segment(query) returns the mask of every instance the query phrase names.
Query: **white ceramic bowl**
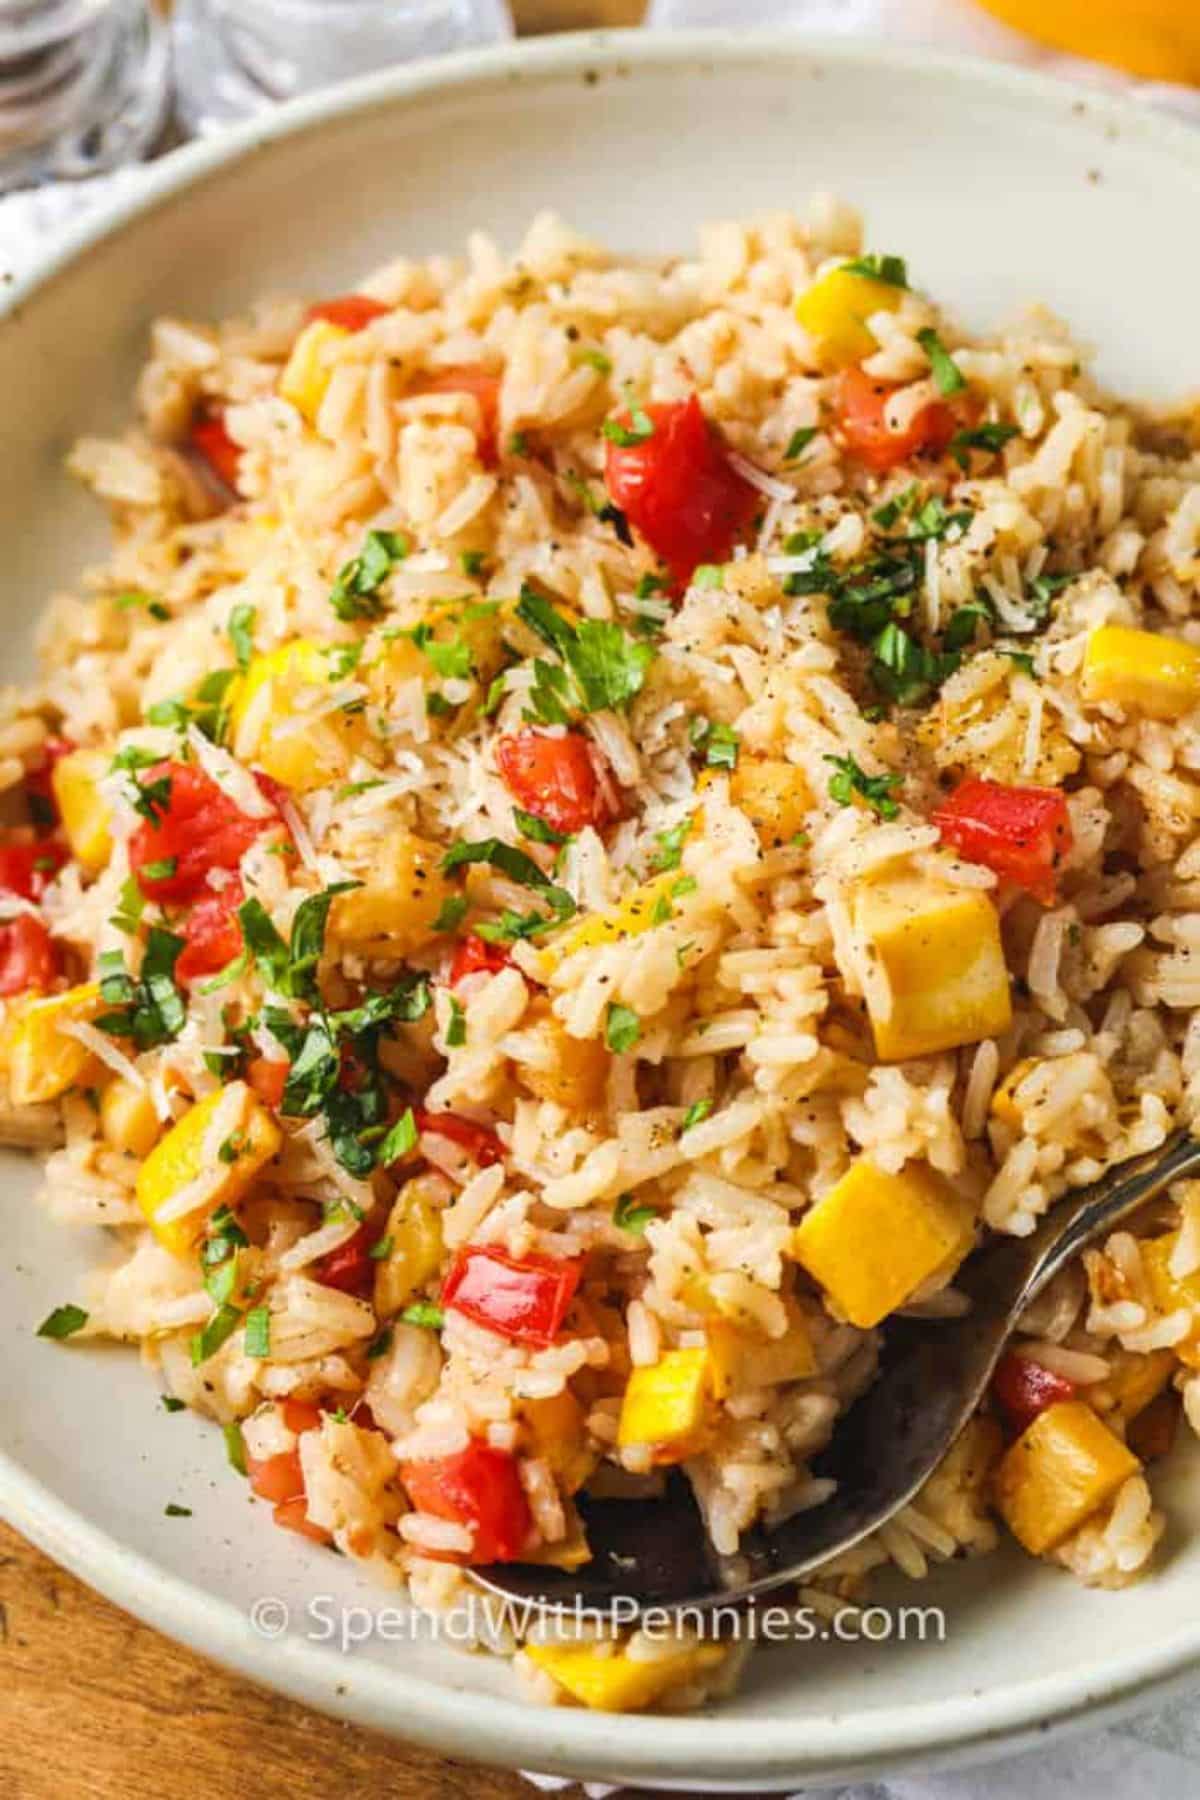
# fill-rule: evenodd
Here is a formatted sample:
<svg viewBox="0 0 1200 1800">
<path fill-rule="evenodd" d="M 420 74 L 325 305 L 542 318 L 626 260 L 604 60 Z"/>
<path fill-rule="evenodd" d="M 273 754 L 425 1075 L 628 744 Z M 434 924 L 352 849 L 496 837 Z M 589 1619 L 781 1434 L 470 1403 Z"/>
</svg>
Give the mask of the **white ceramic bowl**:
<svg viewBox="0 0 1200 1800">
<path fill-rule="evenodd" d="M 1132 393 L 1181 394 L 1200 385 L 1196 315 L 1200 134 L 1133 108 L 1009 70 L 896 51 L 763 37 L 618 37 L 560 39 L 407 69 L 288 108 L 242 135 L 172 157 L 150 174 L 142 198 L 111 209 L 13 294 L 0 330 L 5 462 L 0 498 L 5 675 L 28 672 L 30 627 L 44 595 L 102 545 L 103 521 L 62 476 L 62 454 L 74 434 L 120 422 L 154 313 L 221 314 L 266 291 L 339 292 L 386 254 L 456 247 L 470 228 L 486 227 L 511 243 L 535 210 L 549 205 L 623 249 L 682 250 L 701 219 L 797 205 L 817 186 L 845 194 L 866 209 L 872 246 L 905 253 L 919 281 L 978 327 L 1036 296 L 1059 308 L 1099 350 L 1102 371 Z M 2 1170 L 6 1247 L 0 1281 L 6 1352 L 0 1362 L 0 1508 L 16 1527 L 121 1605 L 220 1661 L 336 1714 L 464 1757 L 657 1786 L 761 1789 L 976 1757 L 1136 1701 L 1200 1660 L 1200 1495 L 1196 1454 L 1180 1453 L 1157 1485 L 1172 1523 L 1159 1573 L 1123 1594 L 1097 1594 L 1015 1556 L 954 1567 L 905 1598 L 946 1606 L 946 1642 L 779 1647 L 756 1657 L 741 1695 L 711 1717 L 623 1719 L 522 1705 L 504 1663 L 434 1644 L 375 1641 L 344 1654 L 321 1640 L 327 1608 L 305 1611 L 314 1594 L 364 1606 L 379 1601 L 346 1564 L 277 1530 L 227 1470 L 220 1433 L 189 1416 L 167 1416 L 133 1354 L 40 1343 L 33 1331 L 102 1244 L 58 1229 L 32 1203 L 36 1173 L 14 1156 Z M 249 1611 L 264 1596 L 287 1602 L 292 1626 L 275 1640 L 254 1631 Z M 191 1519 L 164 1517 L 170 1501 L 192 1507 Z"/>
</svg>

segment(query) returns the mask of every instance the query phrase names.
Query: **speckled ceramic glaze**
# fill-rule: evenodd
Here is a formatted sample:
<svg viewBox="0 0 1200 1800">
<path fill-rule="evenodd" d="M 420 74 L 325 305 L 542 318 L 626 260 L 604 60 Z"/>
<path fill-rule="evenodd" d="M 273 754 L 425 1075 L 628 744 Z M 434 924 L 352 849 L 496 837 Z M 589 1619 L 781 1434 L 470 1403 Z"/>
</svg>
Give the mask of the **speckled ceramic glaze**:
<svg viewBox="0 0 1200 1800">
<path fill-rule="evenodd" d="M 905 253 L 918 281 L 977 327 L 1036 297 L 1061 310 L 1099 351 L 1101 373 L 1128 392 L 1163 397 L 1199 388 L 1200 134 L 1131 107 L 999 67 L 789 38 L 616 36 L 545 41 L 403 69 L 286 109 L 249 131 L 166 159 L 137 196 L 92 219 L 27 282 L 11 282 L 0 332 L 4 473 L 0 497 L 4 677 L 28 673 L 32 620 L 44 596 L 98 549 L 104 521 L 61 474 L 69 439 L 122 419 L 150 317 L 164 310 L 204 316 L 238 309 L 263 291 L 345 291 L 359 271 L 391 253 L 452 249 L 475 226 L 510 240 L 546 205 L 624 250 L 685 250 L 701 219 L 801 204 L 814 187 L 837 190 L 865 209 L 873 247 Z M 778 1646 L 755 1656 L 740 1695 L 713 1716 L 628 1719 L 524 1706 L 505 1664 L 420 1638 L 394 1642 L 403 1622 L 345 1654 L 327 1639 L 335 1608 L 389 1603 L 345 1562 L 276 1530 L 227 1467 L 220 1432 L 188 1415 L 166 1415 L 132 1353 L 39 1342 L 35 1326 L 105 1246 L 101 1234 L 67 1234 L 34 1205 L 36 1171 L 15 1155 L 0 1163 L 5 1239 L 0 1278 L 0 1509 L 16 1527 L 120 1604 L 209 1655 L 337 1715 L 463 1756 L 651 1786 L 761 1789 L 980 1757 L 1138 1700 L 1200 1661 L 1200 1455 L 1182 1449 L 1157 1486 L 1172 1523 L 1157 1574 L 1124 1594 L 1100 1594 L 1007 1554 L 948 1570 L 920 1589 L 896 1587 L 887 1598 L 945 1606 L 945 1642 Z M 192 1508 L 190 1518 L 164 1516 L 168 1502 Z"/>
</svg>

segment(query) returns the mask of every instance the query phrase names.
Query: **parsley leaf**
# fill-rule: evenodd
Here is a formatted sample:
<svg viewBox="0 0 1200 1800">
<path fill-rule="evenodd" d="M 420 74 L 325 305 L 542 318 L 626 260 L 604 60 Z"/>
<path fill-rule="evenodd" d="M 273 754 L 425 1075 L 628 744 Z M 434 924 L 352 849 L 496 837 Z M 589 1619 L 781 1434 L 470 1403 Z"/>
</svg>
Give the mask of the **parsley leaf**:
<svg viewBox="0 0 1200 1800">
<path fill-rule="evenodd" d="M 400 1318 L 403 1323 L 433 1330 L 440 1330 L 444 1326 L 445 1318 L 443 1309 L 434 1302 L 422 1300 L 411 1304 L 401 1312 Z"/>
<path fill-rule="evenodd" d="M 175 965 L 184 946 L 184 939 L 156 925 L 149 930 L 139 976 L 136 980 L 128 973 L 121 951 L 105 952 L 99 960 L 101 998 L 111 1010 L 95 1019 L 96 1027 L 114 1036 L 130 1038 L 139 1052 L 175 1040 L 186 1022 L 186 1008 L 174 978 Z"/>
<path fill-rule="evenodd" d="M 340 569 L 329 597 L 330 604 L 336 616 L 344 621 L 378 618 L 383 610 L 379 589 L 396 564 L 408 556 L 408 540 L 401 534 L 389 531 L 372 530 L 367 532 L 362 551 Z"/>
<path fill-rule="evenodd" d="M 905 258 L 894 255 L 869 253 L 840 265 L 842 272 L 855 274 L 893 286 L 906 289 L 909 285 Z"/>
<path fill-rule="evenodd" d="M 1020 434 L 1017 426 L 995 422 L 990 422 L 973 428 L 959 430 L 950 441 L 948 449 L 961 469 L 968 471 L 970 464 L 970 450 L 976 450 L 989 454 L 997 454 L 1011 438 Z"/>
<path fill-rule="evenodd" d="M 250 604 L 240 603 L 231 610 L 227 624 L 227 631 L 234 650 L 238 668 L 243 671 L 248 668 L 253 655 L 253 632 L 257 616 L 257 609 Z"/>
<path fill-rule="evenodd" d="M 656 834 L 656 840 L 659 846 L 650 864 L 650 873 L 666 872 L 680 867 L 681 863 L 683 846 L 693 827 L 695 816 L 689 815 L 675 825 Z"/>
<path fill-rule="evenodd" d="M 637 400 L 631 388 L 627 388 L 625 392 L 628 425 L 621 423 L 619 419 L 607 419 L 602 426 L 602 434 L 609 441 L 621 448 L 631 448 L 646 442 L 654 433 L 655 428 L 652 419 Z"/>
<path fill-rule="evenodd" d="M 713 1102 L 711 1098 L 704 1097 L 694 1102 L 687 1110 L 680 1126 L 681 1133 L 686 1132 L 709 1116 L 713 1110 Z"/>
<path fill-rule="evenodd" d="M 894 819 L 899 813 L 898 802 L 891 797 L 893 789 L 903 786 L 903 776 L 891 772 L 876 776 L 868 775 L 852 756 L 840 757 L 827 754 L 823 760 L 835 766 L 835 773 L 830 777 L 828 790 L 831 798 L 841 805 L 851 805 L 856 793 L 884 820 Z"/>
<path fill-rule="evenodd" d="M 452 995 L 449 1002 L 451 1015 L 446 1031 L 445 1040 L 448 1048 L 457 1048 L 466 1044 L 467 1036 L 465 1013 L 461 1003 Z"/>
<path fill-rule="evenodd" d="M 636 1012 L 623 1004 L 611 1003 L 608 1009 L 605 1032 L 607 1047 L 616 1054 L 626 1053 L 636 1045 L 641 1035 L 641 1022 Z"/>
<path fill-rule="evenodd" d="M 637 1203 L 631 1193 L 625 1193 L 618 1197 L 614 1205 L 612 1217 L 613 1223 L 618 1229 L 633 1235 L 641 1235 L 645 1230 L 647 1225 L 658 1216 L 657 1211 L 653 1206 Z"/>
<path fill-rule="evenodd" d="M 538 659 L 534 664 L 535 683 L 530 698 L 537 723 L 567 723 L 571 709 L 588 713 L 605 709 L 622 710 L 641 689 L 655 653 L 651 645 L 633 638 L 614 622 L 585 619 L 574 627 L 542 595 L 525 585 L 517 606 L 517 615 L 561 658 L 561 666 Z"/>
<path fill-rule="evenodd" d="M 75 1304 L 69 1304 L 54 1309 L 38 1327 L 36 1335 L 43 1338 L 58 1340 L 64 1340 L 81 1330 L 88 1322 L 89 1314 Z"/>
<path fill-rule="evenodd" d="M 379 1161 L 381 1166 L 387 1167 L 408 1155 L 416 1146 L 419 1134 L 413 1110 L 409 1107 L 397 1120 L 387 1133 L 380 1146 Z"/>
<path fill-rule="evenodd" d="M 917 340 L 929 359 L 934 382 L 941 394 L 947 397 L 964 390 L 967 385 L 966 379 L 948 351 L 934 328 L 928 327 L 917 333 Z"/>
<path fill-rule="evenodd" d="M 567 840 L 567 836 L 557 831 L 538 816 L 514 805 L 513 812 L 514 821 L 521 834 L 531 841 L 542 844 L 557 846 L 564 844 Z"/>
<path fill-rule="evenodd" d="M 815 426 L 797 428 L 790 438 L 784 453 L 784 462 L 785 466 L 796 462 L 818 433 L 819 428 Z"/>
<path fill-rule="evenodd" d="M 259 1305 L 247 1312 L 244 1325 L 244 1342 L 245 1354 L 249 1357 L 259 1359 L 270 1357 L 271 1316 L 268 1308 L 264 1305 Z"/>
</svg>

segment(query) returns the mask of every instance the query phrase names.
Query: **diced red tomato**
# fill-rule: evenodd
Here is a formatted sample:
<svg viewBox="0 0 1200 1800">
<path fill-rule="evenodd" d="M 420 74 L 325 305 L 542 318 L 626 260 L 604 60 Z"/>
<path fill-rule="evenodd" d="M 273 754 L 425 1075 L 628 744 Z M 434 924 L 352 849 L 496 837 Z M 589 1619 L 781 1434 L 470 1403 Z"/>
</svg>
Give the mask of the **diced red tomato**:
<svg viewBox="0 0 1200 1800">
<path fill-rule="evenodd" d="M 434 1559 L 479 1565 L 519 1560 L 530 1533 L 532 1521 L 514 1457 L 474 1439 L 465 1450 L 451 1456 L 403 1463 L 399 1473 L 416 1510 L 472 1528 L 474 1535 L 473 1549 L 468 1553 L 425 1551 Z"/>
<path fill-rule="evenodd" d="M 332 1543 L 331 1534 L 308 1520 L 306 1497 L 299 1448 L 294 1448 L 267 1458 L 257 1459 L 247 1455 L 246 1468 L 252 1492 L 273 1505 L 275 1523 L 325 1545 Z M 321 1410 L 310 1403 L 288 1399 L 280 1404 L 283 1424 L 297 1436 L 320 1425 Z"/>
<path fill-rule="evenodd" d="M 959 425 L 952 409 L 938 400 L 920 409 L 902 432 L 890 429 L 885 416 L 886 404 L 897 386 L 869 377 L 859 366 L 844 370 L 837 395 L 837 407 L 843 440 L 851 454 L 875 472 L 884 473 L 922 453 L 938 455 L 945 451 Z"/>
<path fill-rule="evenodd" d="M 495 973 L 512 964 L 511 954 L 503 945 L 490 943 L 471 932 L 463 938 L 456 948 L 449 975 L 449 984 L 454 987 L 471 975 L 481 972 Z"/>
<path fill-rule="evenodd" d="M 987 866 L 1002 879 L 1015 883 L 1046 905 L 1054 904 L 1058 870 L 1073 845 L 1067 798 L 1061 789 L 1013 786 L 972 776 L 962 782 L 931 816 L 944 841 L 966 859 Z"/>
<path fill-rule="evenodd" d="M 380 1213 L 378 1217 L 364 1222 L 349 1240 L 317 1261 L 313 1273 L 319 1283 L 360 1298 L 368 1297 L 373 1287 L 375 1266 L 369 1254 L 381 1237 L 386 1221 L 386 1214 Z"/>
<path fill-rule="evenodd" d="M 248 1084 L 263 1102 L 275 1112 L 281 1107 L 291 1064 L 287 1060 L 262 1057 L 254 1057 L 246 1064 L 245 1077 Z"/>
<path fill-rule="evenodd" d="M 545 1348 L 555 1340 L 582 1276 L 582 1260 L 533 1257 L 515 1260 L 496 1247 L 469 1247 L 457 1253 L 441 1289 L 442 1305 L 453 1308 L 481 1325 L 513 1341 Z"/>
<path fill-rule="evenodd" d="M 61 736 L 49 736 L 42 745 L 43 762 L 40 767 L 26 775 L 25 786 L 36 825 L 45 828 L 58 822 L 59 814 L 51 784 L 52 772 L 57 761 L 77 747 L 73 741 Z"/>
<path fill-rule="evenodd" d="M 684 588 L 698 564 L 725 562 L 763 503 L 760 494 L 733 468 L 721 439 L 692 394 L 687 401 L 645 407 L 654 431 L 640 442 L 622 445 L 609 441 L 606 450 L 606 485 L 610 498 L 668 567 L 677 586 Z M 630 429 L 634 423 L 629 413 L 618 414 L 618 423 Z"/>
<path fill-rule="evenodd" d="M 387 305 L 367 296 L 355 293 L 316 303 L 308 309 L 307 317 L 310 321 L 323 320 L 351 333 L 358 332 L 374 320 L 391 310 Z"/>
<path fill-rule="evenodd" d="M 210 470 L 225 487 L 237 494 L 241 448 L 230 436 L 224 424 L 224 408 L 215 408 L 198 415 L 191 424 L 188 436 L 189 445 L 204 461 Z"/>
<path fill-rule="evenodd" d="M 466 1155 L 481 1168 L 490 1166 L 503 1160 L 504 1148 L 496 1133 L 487 1127 L 449 1112 L 430 1112 L 424 1109 L 415 1109 L 415 1119 L 419 1132 L 430 1132 L 444 1137 L 462 1148 Z"/>
<path fill-rule="evenodd" d="M 244 853 L 262 832 L 276 821 L 247 816 L 200 767 L 171 760 L 154 765 L 140 777 L 143 788 L 165 779 L 170 781 L 170 795 L 164 812 L 156 812 L 155 820 L 141 822 L 128 842 L 129 863 L 142 892 L 149 898 L 165 902 L 185 903 L 198 899 L 206 888 L 210 870 L 235 871 Z M 165 872 L 149 873 L 157 865 L 165 865 Z"/>
<path fill-rule="evenodd" d="M 59 957 L 46 926 L 31 914 L 21 913 L 0 925 L 0 997 L 7 997 L 33 990 L 43 991 L 48 990 L 60 972 Z"/>
<path fill-rule="evenodd" d="M 290 802 L 291 796 L 288 788 L 264 771 L 252 768 L 251 775 L 261 794 L 277 811 L 281 811 L 283 805 Z"/>
<path fill-rule="evenodd" d="M 186 985 L 201 977 L 217 973 L 242 953 L 243 941 L 237 910 L 244 898 L 243 883 L 236 877 L 218 891 L 204 894 L 196 902 L 182 928 L 185 945 L 178 958 L 175 969 L 176 979 Z"/>
<path fill-rule="evenodd" d="M 330 1546 L 333 1541 L 332 1535 L 309 1519 L 307 1511 L 307 1500 L 303 1495 L 294 1499 L 277 1504 L 273 1510 L 273 1518 L 276 1525 L 294 1532 L 324 1546 Z"/>
<path fill-rule="evenodd" d="M 992 1394 L 1015 1432 L 1022 1433 L 1042 1411 L 1059 1402 L 1073 1399 L 1076 1392 L 1075 1384 L 1068 1379 L 1014 1352 L 1009 1352 L 999 1362 L 992 1383 Z"/>
<path fill-rule="evenodd" d="M 322 1409 L 314 1403 L 289 1397 L 280 1403 L 283 1421 L 285 1428 L 298 1436 L 310 1430 L 318 1428 L 322 1421 Z"/>
<path fill-rule="evenodd" d="M 461 365 L 447 368 L 436 373 L 423 376 L 413 392 L 417 394 L 434 393 L 465 393 L 474 397 L 479 406 L 480 422 L 476 435 L 479 457 L 485 467 L 492 467 L 498 459 L 498 425 L 500 378 L 480 365 Z"/>
<path fill-rule="evenodd" d="M 247 1470 L 252 1490 L 257 1496 L 275 1504 L 303 1496 L 304 1488 L 298 1449 L 292 1449 L 261 1460 L 246 1455 Z"/>
<path fill-rule="evenodd" d="M 599 830 L 618 817 L 588 738 L 575 731 L 557 737 L 532 728 L 499 738 L 495 754 L 502 779 L 518 805 L 546 823 L 557 833 L 571 836 L 589 825 Z"/>
<path fill-rule="evenodd" d="M 0 888 L 28 900 L 40 900 L 49 883 L 69 858 L 65 846 L 49 837 L 33 841 L 14 839 L 0 845 Z"/>
</svg>

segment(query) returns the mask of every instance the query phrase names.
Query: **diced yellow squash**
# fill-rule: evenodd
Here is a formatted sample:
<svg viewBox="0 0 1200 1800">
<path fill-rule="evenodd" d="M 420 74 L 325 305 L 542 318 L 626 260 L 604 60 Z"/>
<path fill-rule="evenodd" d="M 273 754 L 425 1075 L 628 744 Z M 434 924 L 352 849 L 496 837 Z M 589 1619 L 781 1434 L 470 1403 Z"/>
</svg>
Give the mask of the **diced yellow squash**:
<svg viewBox="0 0 1200 1800">
<path fill-rule="evenodd" d="M 382 1240 L 389 1246 L 388 1254 L 376 1263 L 373 1303 L 380 1317 L 390 1317 L 408 1305 L 439 1268 L 442 1256 L 441 1202 L 443 1191 L 438 1177 L 420 1176 L 405 1183 L 394 1200 Z"/>
<path fill-rule="evenodd" d="M 1091 633 L 1086 648 L 1082 676 L 1083 697 L 1088 701 L 1113 701 L 1154 719 L 1174 719 L 1200 704 L 1200 649 L 1181 640 L 1145 630 L 1119 626 L 1103 626 Z"/>
<path fill-rule="evenodd" d="M 1110 1373 L 1102 1386 L 1112 1400 L 1114 1410 L 1126 1424 L 1137 1418 L 1166 1387 L 1176 1367 L 1177 1350 L 1162 1349 L 1143 1354 L 1119 1352 L 1110 1358 Z"/>
<path fill-rule="evenodd" d="M 788 1331 L 782 1336 L 774 1339 L 740 1328 L 723 1319 L 712 1320 L 706 1325 L 713 1391 L 717 1400 L 723 1400 L 736 1389 L 759 1388 L 809 1378 L 817 1372 L 818 1365 L 810 1334 L 803 1316 L 793 1302 L 788 1304 Z"/>
<path fill-rule="evenodd" d="M 1177 1231 L 1141 1243 L 1141 1259 L 1155 1303 L 1162 1312 L 1169 1313 L 1182 1308 L 1190 1308 L 1197 1321 L 1188 1337 L 1172 1347 L 1174 1355 L 1191 1367 L 1200 1369 L 1200 1270 L 1180 1279 L 1171 1273 L 1170 1263 L 1178 1238 Z"/>
<path fill-rule="evenodd" d="M 283 1137 L 273 1117 L 244 1082 L 239 1081 L 217 1090 L 192 1106 L 155 1146 L 140 1168 L 136 1184 L 136 1199 L 157 1240 L 173 1254 L 188 1255 L 207 1219 L 219 1206 L 234 1206 L 250 1186 L 260 1169 L 279 1151 Z M 202 1205 L 177 1218 L 161 1220 L 158 1214 L 175 1196 L 207 1174 L 213 1178 Z M 210 1146 L 206 1141 L 219 1110 L 222 1117 L 222 1144 Z"/>
<path fill-rule="evenodd" d="M 1117 1493 L 1124 1481 L 1139 1470 L 1139 1460 L 1084 1401 L 1059 1402 L 1042 1412 L 1008 1450 L 995 1473 L 996 1506 L 1015 1537 L 1031 1554 L 1039 1555 L 1054 1548 Z"/>
<path fill-rule="evenodd" d="M 754 826 L 764 848 L 771 849 L 787 845 L 803 830 L 806 816 L 814 802 L 801 768 L 783 759 L 742 755 L 731 775 L 729 789 L 731 802 L 744 811 Z"/>
<path fill-rule="evenodd" d="M 795 316 L 818 348 L 824 362 L 836 368 L 860 361 L 880 347 L 866 320 L 880 311 L 895 312 L 903 302 L 903 288 L 856 273 L 843 266 L 826 272 L 801 294 L 795 302 Z"/>
<path fill-rule="evenodd" d="M 331 693 L 331 663 L 318 642 L 309 639 L 297 639 L 254 657 L 244 675 L 233 685 L 230 695 L 231 738 L 235 753 L 241 760 L 257 762 L 274 780 L 301 794 L 337 781 L 344 775 L 351 757 L 362 749 L 367 735 L 362 713 L 319 712 L 322 697 Z"/>
<path fill-rule="evenodd" d="M 105 1086 L 100 1098 L 100 1121 L 102 1135 L 111 1148 L 123 1154 L 143 1158 L 149 1154 L 161 1134 L 162 1127 L 149 1092 L 120 1077 L 116 1077 Z"/>
<path fill-rule="evenodd" d="M 907 1300 L 931 1278 L 954 1269 L 970 1249 L 975 1231 L 972 1207 L 926 1164 L 908 1164 L 897 1174 L 884 1173 L 864 1155 L 810 1210 L 792 1236 L 792 1256 L 810 1273 L 852 1325 L 870 1329 Z"/>
<path fill-rule="evenodd" d="M 330 912 L 326 937 L 331 946 L 350 946 L 361 954 L 403 958 L 421 948 L 434 936 L 434 923 L 454 891 L 441 870 L 443 851 L 436 845 L 403 828 L 396 828 L 380 838 L 361 886 L 336 898 Z"/>
<path fill-rule="evenodd" d="M 995 1118 L 1017 1130 L 1022 1129 L 1022 1116 L 1014 1097 L 1016 1090 L 1037 1065 L 1038 1058 L 1024 1058 L 1017 1062 L 996 1089 L 990 1104 L 990 1111 Z"/>
<path fill-rule="evenodd" d="M 112 758 L 109 753 L 94 749 L 78 749 L 70 752 L 56 761 L 51 776 L 51 785 L 69 847 L 75 859 L 88 874 L 98 874 L 106 867 L 112 852 L 111 824 L 112 808 L 99 791 L 99 782 L 110 770 Z"/>
<path fill-rule="evenodd" d="M 655 1365 L 634 1367 L 625 1391 L 618 1426 L 618 1446 L 653 1445 L 656 1463 L 678 1462 L 697 1452 L 703 1438 L 712 1390 L 712 1374 L 708 1349 L 696 1347 L 665 1351 Z"/>
<path fill-rule="evenodd" d="M 877 880 L 860 887 L 854 902 L 854 925 L 882 978 L 883 996 L 872 982 L 868 1003 L 879 1059 L 888 1062 L 922 1056 L 999 1035 L 1010 1027 L 1012 1015 L 1009 980 L 995 907 L 985 893 L 908 875 Z"/>
<path fill-rule="evenodd" d="M 673 1691 L 719 1669 L 729 1653 L 727 1648 L 711 1642 L 683 1647 L 675 1654 L 636 1662 L 622 1650 L 609 1650 L 608 1646 L 562 1644 L 526 1645 L 525 1654 L 539 1668 L 551 1676 L 574 1700 L 591 1709 L 607 1712 L 643 1711 Z"/>
<path fill-rule="evenodd" d="M 603 1100 L 610 1064 L 608 1052 L 600 1040 L 576 1038 L 569 1034 L 547 1005 L 538 1004 L 527 1014 L 522 1026 L 522 1035 L 534 1040 L 529 1060 L 522 1059 L 515 1067 L 517 1078 L 523 1086 L 538 1097 L 573 1111 L 588 1112 L 597 1108 Z"/>
<path fill-rule="evenodd" d="M 600 947 L 643 933 L 672 916 L 675 910 L 674 890 L 683 878 L 679 870 L 671 870 L 658 875 L 632 889 L 609 911 L 590 915 L 541 953 L 542 972 L 549 976 L 563 959 L 582 949 Z"/>
<path fill-rule="evenodd" d="M 576 1493 L 590 1477 L 600 1460 L 599 1453 L 589 1444 L 585 1429 L 583 1408 L 572 1392 L 566 1389 L 553 1396 L 522 1401 L 520 1411 L 531 1441 L 533 1453 L 547 1463 L 563 1490 L 570 1495 Z"/>
<path fill-rule="evenodd" d="M 279 380 L 279 394 L 296 407 L 310 424 L 314 424 L 331 378 L 330 350 L 349 335 L 348 331 L 327 320 L 317 319 L 306 325 L 297 337 Z"/>
<path fill-rule="evenodd" d="M 9 1095 L 15 1107 L 55 1100 L 74 1085 L 83 1085 L 96 1067 L 96 1059 L 82 1043 L 61 1029 L 65 1025 L 92 1022 L 104 1008 L 99 983 L 87 983 L 52 995 L 18 999 L 11 1004 L 4 1035 L 4 1059 L 8 1069 Z"/>
</svg>

